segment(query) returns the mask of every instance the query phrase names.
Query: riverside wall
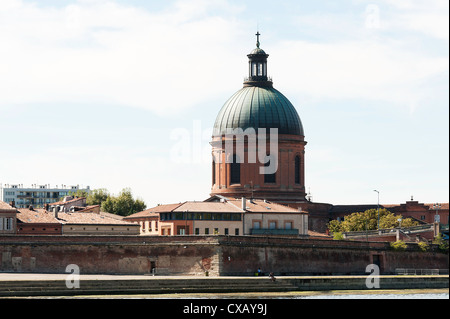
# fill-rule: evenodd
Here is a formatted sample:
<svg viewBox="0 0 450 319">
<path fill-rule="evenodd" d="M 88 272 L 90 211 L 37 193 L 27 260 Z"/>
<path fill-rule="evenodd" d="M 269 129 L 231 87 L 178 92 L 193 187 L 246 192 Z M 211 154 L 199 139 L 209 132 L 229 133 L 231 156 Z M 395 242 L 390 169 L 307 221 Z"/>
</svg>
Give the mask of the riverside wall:
<svg viewBox="0 0 450 319">
<path fill-rule="evenodd" d="M 253 275 L 259 267 L 264 272 L 273 272 L 278 275 L 365 275 L 367 265 L 375 263 L 380 266 L 381 274 L 394 274 L 396 268 L 435 269 L 448 269 L 449 264 L 448 255 L 439 251 L 436 246 L 431 245 L 428 252 L 421 251 L 416 244 L 409 244 L 406 251 L 393 251 L 388 243 L 380 242 L 318 240 L 305 238 L 285 238 L 241 236 L 45 236 L 0 236 L 0 272 L 65 273 L 67 265 L 76 264 L 82 274 L 149 274 L 154 272 L 158 275 L 229 276 Z"/>
</svg>

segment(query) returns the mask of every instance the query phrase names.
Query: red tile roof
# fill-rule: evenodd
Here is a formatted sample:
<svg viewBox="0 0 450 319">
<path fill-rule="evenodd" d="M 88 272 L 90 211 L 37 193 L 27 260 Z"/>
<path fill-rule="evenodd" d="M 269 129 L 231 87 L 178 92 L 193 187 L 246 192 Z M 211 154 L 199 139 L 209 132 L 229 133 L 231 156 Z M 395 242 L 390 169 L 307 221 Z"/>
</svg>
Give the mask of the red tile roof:
<svg viewBox="0 0 450 319">
<path fill-rule="evenodd" d="M 17 218 L 20 222 L 25 223 L 48 223 L 71 224 L 99 224 L 118 225 L 131 224 L 130 222 L 122 220 L 121 218 L 114 218 L 103 213 L 99 214 L 91 212 L 73 212 L 69 213 L 59 212 L 57 213 L 58 218 L 54 218 L 54 213 L 46 211 L 43 209 L 37 209 L 33 210 L 25 209 L 18 209 L 19 213 L 17 214 Z"/>
<path fill-rule="evenodd" d="M 83 197 L 78 197 L 80 198 L 74 198 L 70 200 L 66 201 L 61 201 L 50 203 L 49 202 L 49 206 L 59 205 L 63 205 L 78 201 L 87 199 Z"/>
<path fill-rule="evenodd" d="M 230 203 L 226 202 L 186 202 L 173 210 L 176 212 L 182 212 L 186 211 L 193 212 L 224 212 L 228 213 L 237 212 L 242 212 L 242 210 L 234 205 L 230 205 Z"/>
<path fill-rule="evenodd" d="M 124 217 L 124 219 L 128 219 L 146 217 L 158 217 L 160 212 L 161 213 L 166 212 L 170 212 L 172 211 L 181 205 L 183 204 L 181 203 L 177 203 L 179 204 L 173 204 L 159 205 L 131 215 Z"/>
<path fill-rule="evenodd" d="M 53 213 L 48 212 L 42 209 L 40 209 L 32 210 L 23 208 L 25 209 L 20 208 L 19 210 L 18 208 L 17 220 L 23 223 L 53 223 L 60 224 L 60 222 L 55 218 Z"/>
<path fill-rule="evenodd" d="M 449 203 L 438 203 L 442 206 L 438 209 L 441 210 L 449 210 Z M 430 210 L 434 210 L 433 207 L 434 204 L 435 206 L 435 203 L 431 204 L 425 204 L 423 205 L 429 206 Z"/>
<path fill-rule="evenodd" d="M 63 224 L 101 224 L 116 225 L 133 224 L 130 222 L 114 218 L 100 214 L 92 213 L 75 212 L 71 213 L 64 213 L 58 212 L 58 220 Z"/>
<path fill-rule="evenodd" d="M 129 219 L 151 217 L 158 217 L 159 213 L 174 212 L 207 212 L 230 213 L 240 213 L 244 212 L 242 209 L 242 200 L 232 199 L 228 199 L 224 201 L 201 201 L 203 202 L 192 201 L 176 204 L 160 205 L 123 218 L 125 219 Z M 282 213 L 299 213 L 299 210 L 275 203 L 256 199 L 251 201 L 247 199 L 246 204 L 246 211 L 249 212 Z"/>
<path fill-rule="evenodd" d="M 15 208 L 11 206 L 7 203 L 2 201 L 0 201 L 0 210 L 15 210 Z"/>
<path fill-rule="evenodd" d="M 259 199 L 255 199 L 251 200 L 247 199 L 246 202 L 246 210 L 249 212 L 280 213 L 299 213 L 300 211 L 296 209 L 283 205 L 276 203 Z M 237 207 L 242 208 L 242 200 L 234 200 L 227 200 Z"/>
</svg>

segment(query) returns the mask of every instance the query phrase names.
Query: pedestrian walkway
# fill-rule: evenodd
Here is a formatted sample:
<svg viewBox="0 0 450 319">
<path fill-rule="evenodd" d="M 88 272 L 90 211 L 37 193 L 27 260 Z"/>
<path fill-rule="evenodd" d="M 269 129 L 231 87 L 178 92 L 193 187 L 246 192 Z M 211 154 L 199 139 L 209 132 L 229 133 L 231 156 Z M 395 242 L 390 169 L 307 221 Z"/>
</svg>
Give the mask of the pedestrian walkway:
<svg viewBox="0 0 450 319">
<path fill-rule="evenodd" d="M 78 276 L 70 274 L 34 274 L 12 273 L 0 273 L 0 296 L 59 296 L 82 295 L 150 294 L 185 293 L 207 293 L 270 292 L 307 291 L 342 290 L 363 290 L 368 289 L 366 282 L 367 276 L 322 276 L 276 277 L 276 280 L 271 280 L 268 276 L 242 277 L 205 277 L 183 276 L 157 276 L 135 275 L 82 275 Z M 449 275 L 429 276 L 403 276 L 380 276 L 381 289 L 440 289 L 449 287 Z"/>
</svg>

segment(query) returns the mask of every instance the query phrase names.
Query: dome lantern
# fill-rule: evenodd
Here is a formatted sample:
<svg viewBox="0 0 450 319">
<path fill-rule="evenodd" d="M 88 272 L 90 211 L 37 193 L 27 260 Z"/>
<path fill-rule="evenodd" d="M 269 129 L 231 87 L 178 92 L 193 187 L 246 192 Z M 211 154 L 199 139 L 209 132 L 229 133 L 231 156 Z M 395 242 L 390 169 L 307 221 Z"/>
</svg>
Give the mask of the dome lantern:
<svg viewBox="0 0 450 319">
<path fill-rule="evenodd" d="M 244 86 L 272 87 L 272 83 L 271 79 L 267 75 L 267 59 L 269 55 L 265 53 L 265 51 L 260 48 L 260 43 L 259 38 L 260 34 L 259 31 L 256 34 L 257 38 L 256 47 L 251 53 L 247 55 L 249 59 L 249 75 L 244 82 Z"/>
</svg>

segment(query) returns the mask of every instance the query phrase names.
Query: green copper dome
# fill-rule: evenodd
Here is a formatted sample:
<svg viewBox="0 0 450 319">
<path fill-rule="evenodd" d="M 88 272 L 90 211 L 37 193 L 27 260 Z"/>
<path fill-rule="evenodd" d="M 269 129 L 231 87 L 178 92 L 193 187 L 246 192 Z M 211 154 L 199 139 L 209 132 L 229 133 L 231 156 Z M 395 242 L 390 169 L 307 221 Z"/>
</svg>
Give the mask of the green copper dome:
<svg viewBox="0 0 450 319">
<path fill-rule="evenodd" d="M 245 131 L 247 128 L 254 128 L 256 133 L 259 128 L 265 128 L 268 135 L 271 128 L 278 128 L 278 134 L 284 134 L 304 136 L 303 127 L 299 116 L 291 102 L 281 93 L 273 88 L 273 84 L 271 78 L 267 76 L 267 59 L 269 55 L 260 48 L 259 35 L 257 31 L 257 47 L 251 53 L 246 56 L 249 58 L 249 75 L 244 82 L 244 87 L 233 95 L 224 105 L 220 111 L 216 119 L 213 132 L 213 136 L 221 136 L 230 133 L 229 129 L 235 129 L 239 128 Z"/>
<path fill-rule="evenodd" d="M 270 128 L 278 128 L 278 134 L 287 134 L 304 136 L 303 126 L 296 110 L 289 100 L 281 93 L 272 87 L 261 86 L 245 86 L 231 97 L 224 105 L 220 111 L 216 119 L 213 132 L 216 137 L 227 133 L 227 129 L 233 129 L 240 128 L 244 130 L 248 128 L 254 128 L 257 133 L 257 128 L 265 128 L 268 135 Z"/>
</svg>

